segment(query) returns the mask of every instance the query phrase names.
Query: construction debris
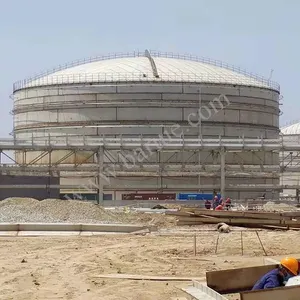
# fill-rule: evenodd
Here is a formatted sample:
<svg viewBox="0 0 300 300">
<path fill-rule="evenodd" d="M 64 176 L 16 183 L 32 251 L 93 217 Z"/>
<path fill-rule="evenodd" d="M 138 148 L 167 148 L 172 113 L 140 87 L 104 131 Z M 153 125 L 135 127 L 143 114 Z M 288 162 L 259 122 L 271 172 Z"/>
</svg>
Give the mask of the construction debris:
<svg viewBox="0 0 300 300">
<path fill-rule="evenodd" d="M 291 229 L 300 230 L 300 211 L 290 212 L 269 212 L 226 211 L 220 211 L 210 210 L 195 208 L 184 208 L 179 211 L 175 212 L 165 212 L 169 215 L 173 215 L 177 217 L 177 225 L 183 226 L 184 225 L 218 224 L 223 223 L 233 226 L 252 227 L 257 228 L 280 229 L 286 230 Z"/>
</svg>

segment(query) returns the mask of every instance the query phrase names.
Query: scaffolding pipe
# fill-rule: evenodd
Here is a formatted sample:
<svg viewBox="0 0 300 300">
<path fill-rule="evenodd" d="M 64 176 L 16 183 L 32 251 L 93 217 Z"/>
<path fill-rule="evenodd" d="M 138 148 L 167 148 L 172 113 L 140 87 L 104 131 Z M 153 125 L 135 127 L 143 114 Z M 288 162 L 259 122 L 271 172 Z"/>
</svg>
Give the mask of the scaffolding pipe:
<svg viewBox="0 0 300 300">
<path fill-rule="evenodd" d="M 225 157 L 226 153 L 223 148 L 220 152 L 221 168 L 221 197 L 225 198 L 225 171 L 226 173 L 225 166 Z"/>
</svg>

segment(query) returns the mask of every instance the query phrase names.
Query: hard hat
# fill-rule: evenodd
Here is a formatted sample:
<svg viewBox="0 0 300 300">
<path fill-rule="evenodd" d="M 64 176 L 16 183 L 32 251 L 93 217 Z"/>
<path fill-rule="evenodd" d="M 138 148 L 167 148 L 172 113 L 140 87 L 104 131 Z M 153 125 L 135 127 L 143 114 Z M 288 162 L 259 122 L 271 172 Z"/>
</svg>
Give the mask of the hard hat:
<svg viewBox="0 0 300 300">
<path fill-rule="evenodd" d="M 299 263 L 297 259 L 290 257 L 286 257 L 280 261 L 280 265 L 287 269 L 289 271 L 294 275 L 296 276 L 298 274 L 299 268 Z"/>
</svg>

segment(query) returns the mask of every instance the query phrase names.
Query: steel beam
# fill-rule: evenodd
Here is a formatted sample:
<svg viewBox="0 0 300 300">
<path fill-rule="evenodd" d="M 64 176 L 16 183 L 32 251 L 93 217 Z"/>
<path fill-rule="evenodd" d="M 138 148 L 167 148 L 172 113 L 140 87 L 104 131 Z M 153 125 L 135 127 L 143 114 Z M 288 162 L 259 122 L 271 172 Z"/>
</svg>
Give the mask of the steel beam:
<svg viewBox="0 0 300 300">
<path fill-rule="evenodd" d="M 221 195 L 224 199 L 225 195 L 225 180 L 226 176 L 225 163 L 225 157 L 226 153 L 223 148 L 221 152 L 220 150 L 221 166 Z"/>
<path fill-rule="evenodd" d="M 0 169 L 7 172 L 16 171 L 39 172 L 46 172 L 50 170 L 56 171 L 75 172 L 98 172 L 98 164 L 94 164 L 86 164 L 78 165 L 70 164 L 46 165 L 28 165 L 6 164 L 0 164 Z M 189 164 L 182 168 L 180 164 L 168 164 L 163 167 L 166 172 L 190 173 L 197 172 L 202 172 L 203 174 L 211 172 L 221 172 L 221 166 L 217 165 L 205 165 L 200 166 L 193 164 Z M 264 166 L 264 170 L 262 172 L 259 165 L 244 165 L 244 169 L 248 171 L 243 170 L 240 165 L 226 165 L 226 172 L 230 173 L 240 173 L 241 177 L 243 173 L 247 174 L 252 172 L 264 174 L 276 173 L 280 173 L 280 168 L 276 165 Z M 127 173 L 134 172 L 159 172 L 160 169 L 158 161 L 157 163 L 149 164 L 148 163 L 142 164 L 142 169 L 138 164 L 137 166 L 131 165 Z M 116 171 L 124 170 L 125 164 L 119 163 L 104 162 L 103 165 L 104 170 L 113 166 Z M 300 166 L 289 171 L 291 172 L 300 172 Z M 206 168 L 203 170 L 203 166 Z"/>
<path fill-rule="evenodd" d="M 103 187 L 104 187 L 102 175 L 103 173 L 103 167 L 104 151 L 103 147 L 100 147 L 97 154 L 98 166 L 98 177 L 97 175 L 98 181 L 97 179 L 98 185 L 98 204 L 102 204 L 103 200 Z"/>
<path fill-rule="evenodd" d="M 74 149 L 81 150 L 94 150 L 102 146 L 108 149 L 113 149 L 117 150 L 121 149 L 135 149 L 139 148 L 162 149 L 172 149 L 177 150 L 181 148 L 192 151 L 205 149 L 210 150 L 220 150 L 224 148 L 228 150 L 259 151 L 300 151 L 300 144 L 292 141 L 285 141 L 281 139 L 235 139 L 221 138 L 223 137 L 212 139 L 186 139 L 170 138 L 162 136 L 158 138 L 145 138 L 141 137 L 137 138 L 120 138 L 90 137 L 81 137 L 68 136 L 64 137 L 36 138 L 30 140 L 16 139 L 0 139 L 0 150 L 37 150 L 41 151 Z"/>
<path fill-rule="evenodd" d="M 243 185 L 239 185 L 234 184 L 225 186 L 226 190 L 235 191 L 239 191 L 244 190 L 242 191 L 262 190 L 262 191 L 270 189 L 271 190 L 294 189 L 300 188 L 300 185 L 279 185 L 263 184 Z M 72 189 L 78 189 L 78 184 L 70 185 L 29 185 L 23 184 L 25 185 L 0 185 L 0 189 L 25 188 L 31 188 L 42 189 L 49 188 Z M 190 191 L 193 190 L 198 191 L 198 185 L 164 185 L 163 188 L 165 189 L 178 191 L 179 190 L 186 190 Z M 110 186 L 105 184 L 103 187 L 104 190 L 121 190 L 119 191 L 128 190 L 135 190 L 136 192 L 137 186 L 120 185 L 117 187 Z M 157 190 L 157 185 L 140 185 L 138 189 L 141 190 Z M 220 189 L 219 185 L 202 185 L 201 189 L 207 190 Z M 95 184 L 85 185 L 85 189 L 96 190 Z"/>
</svg>

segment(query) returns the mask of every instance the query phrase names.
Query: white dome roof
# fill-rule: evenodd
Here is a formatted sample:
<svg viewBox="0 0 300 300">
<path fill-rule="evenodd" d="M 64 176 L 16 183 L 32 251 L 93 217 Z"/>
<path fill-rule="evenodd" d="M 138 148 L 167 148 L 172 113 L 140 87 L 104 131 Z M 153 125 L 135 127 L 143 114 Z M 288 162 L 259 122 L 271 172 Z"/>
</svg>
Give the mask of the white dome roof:
<svg viewBox="0 0 300 300">
<path fill-rule="evenodd" d="M 297 123 L 281 128 L 281 133 L 285 135 L 300 135 L 300 123 Z"/>
<path fill-rule="evenodd" d="M 268 88 L 274 89 L 279 91 L 279 85 L 263 78 L 246 72 L 234 67 L 225 64 L 221 62 L 213 61 L 206 59 L 200 59 L 195 57 L 155 53 L 151 53 L 151 57 L 146 57 L 144 53 L 134 53 L 132 54 L 108 56 L 75 63 L 70 66 L 67 65 L 59 70 L 50 72 L 32 79 L 16 83 L 14 87 L 14 90 L 26 87 L 59 84 L 85 83 L 120 82 L 154 81 L 185 82 L 229 84 L 243 85 Z"/>
</svg>

